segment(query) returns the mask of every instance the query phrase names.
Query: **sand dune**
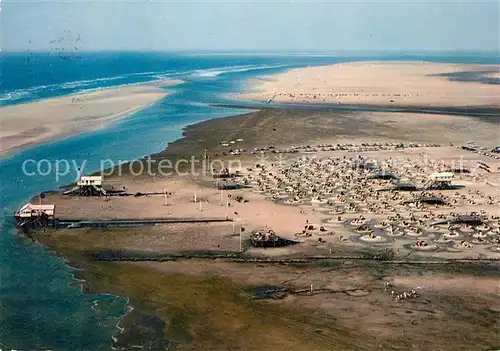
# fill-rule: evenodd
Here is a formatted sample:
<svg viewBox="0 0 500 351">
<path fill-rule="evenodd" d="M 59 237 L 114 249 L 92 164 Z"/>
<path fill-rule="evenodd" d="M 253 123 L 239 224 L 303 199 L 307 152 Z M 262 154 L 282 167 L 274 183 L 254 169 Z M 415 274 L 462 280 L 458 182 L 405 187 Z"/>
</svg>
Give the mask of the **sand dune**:
<svg viewBox="0 0 500 351">
<path fill-rule="evenodd" d="M 473 65 L 415 62 L 356 62 L 295 69 L 251 83 L 252 92 L 232 96 L 240 99 L 284 103 L 321 103 L 374 105 L 458 107 L 469 106 L 500 107 L 500 84 L 487 84 L 475 81 L 458 81 L 454 76 L 451 80 L 446 75 L 473 71 L 478 72 L 478 76 L 493 78 L 498 77 L 499 65 Z"/>
<path fill-rule="evenodd" d="M 100 128 L 111 122 L 129 115 L 154 102 L 166 96 L 167 91 L 159 87 L 177 84 L 178 81 L 170 80 L 112 88 L 43 100 L 19 105 L 6 106 L 0 109 L 1 118 L 0 123 L 0 157 L 30 145 L 63 137 L 81 132 Z"/>
</svg>

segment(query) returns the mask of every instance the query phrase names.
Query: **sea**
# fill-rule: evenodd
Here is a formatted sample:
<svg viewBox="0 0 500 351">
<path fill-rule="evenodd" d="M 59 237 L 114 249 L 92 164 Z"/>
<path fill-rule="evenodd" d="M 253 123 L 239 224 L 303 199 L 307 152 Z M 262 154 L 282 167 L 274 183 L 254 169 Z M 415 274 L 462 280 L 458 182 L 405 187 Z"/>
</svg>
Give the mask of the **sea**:
<svg viewBox="0 0 500 351">
<path fill-rule="evenodd" d="M 104 128 L 31 147 L 0 160 L 0 350 L 111 350 L 114 338 L 121 333 L 120 321 L 131 308 L 126 297 L 102 293 L 98 294 L 84 292 L 83 283 L 74 276 L 77 269 L 42 245 L 33 241 L 17 231 L 13 221 L 13 211 L 39 192 L 53 190 L 75 180 L 77 170 L 73 169 L 66 175 L 58 178 L 46 168 L 43 175 L 25 175 L 22 170 L 23 161 L 30 159 L 37 161 L 44 159 L 54 168 L 56 161 L 65 159 L 81 165 L 85 162 L 85 175 L 99 170 L 101 160 L 108 159 L 118 162 L 130 161 L 163 150 L 168 143 L 181 137 L 183 127 L 196 122 L 248 112 L 244 109 L 213 106 L 217 104 L 233 103 L 228 94 L 248 90 L 247 81 L 252 78 L 263 77 L 293 68 L 365 60 L 411 60 L 441 62 L 496 64 L 500 63 L 498 55 L 481 53 L 390 53 L 368 54 L 226 53 L 162 52 L 40 53 L 0 53 L 0 106 L 19 104 L 71 94 L 162 79 L 181 79 L 183 83 L 167 88 L 171 93 L 161 100 Z"/>
</svg>

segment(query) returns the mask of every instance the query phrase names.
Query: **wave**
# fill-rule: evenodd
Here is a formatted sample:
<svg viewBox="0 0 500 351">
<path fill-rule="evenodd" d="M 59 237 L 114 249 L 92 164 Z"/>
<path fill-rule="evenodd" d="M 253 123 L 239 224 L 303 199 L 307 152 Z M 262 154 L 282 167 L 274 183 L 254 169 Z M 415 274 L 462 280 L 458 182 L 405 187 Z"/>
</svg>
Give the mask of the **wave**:
<svg viewBox="0 0 500 351">
<path fill-rule="evenodd" d="M 79 87 L 85 85 L 89 85 L 101 82 L 106 82 L 126 79 L 132 77 L 137 77 L 150 76 L 152 80 L 161 77 L 169 77 L 177 73 L 161 71 L 151 71 L 149 72 L 141 72 L 133 73 L 111 77 L 106 77 L 87 80 L 82 80 L 64 83 L 60 85 L 63 88 L 72 88 Z"/>
<path fill-rule="evenodd" d="M 229 72 L 236 69 L 245 69 L 250 68 L 255 66 L 252 65 L 242 65 L 238 66 L 225 67 L 219 67 L 207 69 L 195 70 L 192 75 L 198 77 L 214 77 L 220 75 L 220 74 Z"/>
<path fill-rule="evenodd" d="M 156 74 L 153 76 L 155 80 L 164 80 L 169 79 L 175 76 L 180 76 L 184 74 L 183 72 L 177 72 L 173 73 L 168 73 L 160 74 Z"/>
<path fill-rule="evenodd" d="M 214 77 L 218 76 L 222 74 L 231 73 L 243 72 L 262 69 L 268 69 L 284 67 L 287 65 L 266 65 L 262 66 L 254 65 L 245 65 L 243 66 L 239 66 L 229 67 L 224 69 L 218 68 L 205 70 L 201 70 L 193 74 L 194 76 L 199 77 Z"/>
<path fill-rule="evenodd" d="M 261 69 L 266 69 L 284 67 L 287 65 L 238 65 L 240 66 L 222 67 L 218 67 L 207 69 L 200 69 L 180 71 L 170 71 L 172 70 L 157 71 L 139 72 L 115 76 L 71 81 L 54 84 L 41 85 L 17 90 L 2 92 L 0 94 L 0 104 L 5 105 L 36 100 L 40 98 L 46 98 L 74 93 L 84 93 L 109 87 L 143 83 L 143 82 L 168 79 L 174 77 L 190 75 L 196 77 L 208 78 L 218 76 L 222 74 L 242 72 Z"/>
<path fill-rule="evenodd" d="M 0 93 L 0 102 L 14 103 L 21 100 L 35 100 L 41 96 L 39 95 L 49 95 L 44 97 L 49 97 L 74 93 L 86 92 L 112 86 L 119 86 L 144 82 L 150 80 L 165 79 L 171 76 L 173 74 L 163 71 L 156 71 L 154 72 L 142 72 L 116 76 L 82 80 L 35 86 L 27 88 L 8 91 Z M 145 77 L 150 79 L 141 80 L 132 82 L 126 82 L 124 81 L 132 77 Z M 98 86 L 103 83 L 107 83 L 105 85 Z M 57 94 L 57 92 L 61 93 L 63 94 Z M 112 84 L 116 83 L 120 84 Z"/>
<path fill-rule="evenodd" d="M 20 90 L 22 91 L 14 91 L 3 94 L 0 94 L 0 102 L 4 101 L 17 100 L 21 99 L 25 96 L 30 95 L 30 92 Z"/>
<path fill-rule="evenodd" d="M 144 82 L 171 78 L 172 76 L 182 74 L 187 72 L 152 71 L 148 72 L 140 72 L 110 77 L 105 77 L 92 79 L 78 80 L 53 84 L 40 85 L 27 88 L 12 90 L 10 91 L 0 92 L 0 104 L 10 104 L 22 101 L 31 101 L 40 98 L 52 97 L 72 93 L 88 92 L 94 90 L 115 86 L 119 86 L 131 84 L 136 84 Z M 127 81 L 132 78 L 133 82 Z"/>
<path fill-rule="evenodd" d="M 44 85 L 21 89 L 10 91 L 0 94 L 0 101 L 9 100 L 15 100 L 23 98 L 26 96 L 28 96 L 44 90 L 50 90 L 58 85 L 55 84 L 53 85 Z"/>
<path fill-rule="evenodd" d="M 113 77 L 109 77 L 101 78 L 86 80 L 82 80 L 70 82 L 63 83 L 58 86 L 59 88 L 66 89 L 72 89 L 81 87 L 89 85 L 93 85 L 100 82 L 107 82 L 116 80 L 120 80 L 126 78 L 126 76 L 117 76 Z"/>
</svg>

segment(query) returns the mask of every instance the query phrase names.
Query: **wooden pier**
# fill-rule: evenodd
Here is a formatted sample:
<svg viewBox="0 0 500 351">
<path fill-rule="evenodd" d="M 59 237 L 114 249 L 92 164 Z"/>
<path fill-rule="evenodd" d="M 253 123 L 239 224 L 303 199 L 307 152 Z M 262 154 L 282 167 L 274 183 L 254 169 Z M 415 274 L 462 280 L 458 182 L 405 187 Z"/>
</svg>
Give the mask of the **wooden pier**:
<svg viewBox="0 0 500 351">
<path fill-rule="evenodd" d="M 141 218 L 119 219 L 106 220 L 84 219 L 56 219 L 56 228 L 96 228 L 119 227 L 131 227 L 161 224 L 191 223 L 206 223 L 227 222 L 231 222 L 233 219 L 221 218 L 176 218 L 168 217 L 164 218 Z"/>
<path fill-rule="evenodd" d="M 198 218 L 172 217 L 150 218 L 130 218 L 103 220 L 99 219 L 81 218 L 63 219 L 55 217 L 55 205 L 37 205 L 28 203 L 15 212 L 14 216 L 17 227 L 25 229 L 56 228 L 96 228 L 119 227 L 131 227 L 152 225 L 159 224 L 194 223 L 232 222 L 232 220 L 226 217 L 222 218 Z"/>
</svg>

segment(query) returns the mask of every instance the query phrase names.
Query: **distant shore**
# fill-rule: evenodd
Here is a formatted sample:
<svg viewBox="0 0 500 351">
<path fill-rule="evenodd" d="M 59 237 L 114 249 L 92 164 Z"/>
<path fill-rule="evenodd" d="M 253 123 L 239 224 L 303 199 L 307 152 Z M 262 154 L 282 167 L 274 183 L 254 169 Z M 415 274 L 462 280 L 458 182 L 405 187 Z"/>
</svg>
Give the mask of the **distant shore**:
<svg viewBox="0 0 500 351">
<path fill-rule="evenodd" d="M 2 116 L 0 136 L 0 158 L 29 146 L 83 132 L 101 128 L 112 122 L 130 115 L 166 96 L 168 92 L 161 88 L 167 86 L 171 86 L 181 82 L 177 80 L 163 80 L 154 82 L 115 87 L 84 93 L 78 93 L 70 95 L 17 105 L 7 106 L 0 108 L 0 112 Z"/>
<path fill-rule="evenodd" d="M 393 62 L 355 62 L 294 69 L 287 72 L 250 81 L 250 92 L 231 95 L 235 99 L 268 103 L 295 104 L 328 104 L 370 106 L 386 106 L 424 108 L 437 107 L 452 108 L 465 107 L 469 108 L 476 107 L 491 109 L 500 108 L 500 84 L 495 84 L 500 65 L 475 65 L 395 61 Z"/>
</svg>

